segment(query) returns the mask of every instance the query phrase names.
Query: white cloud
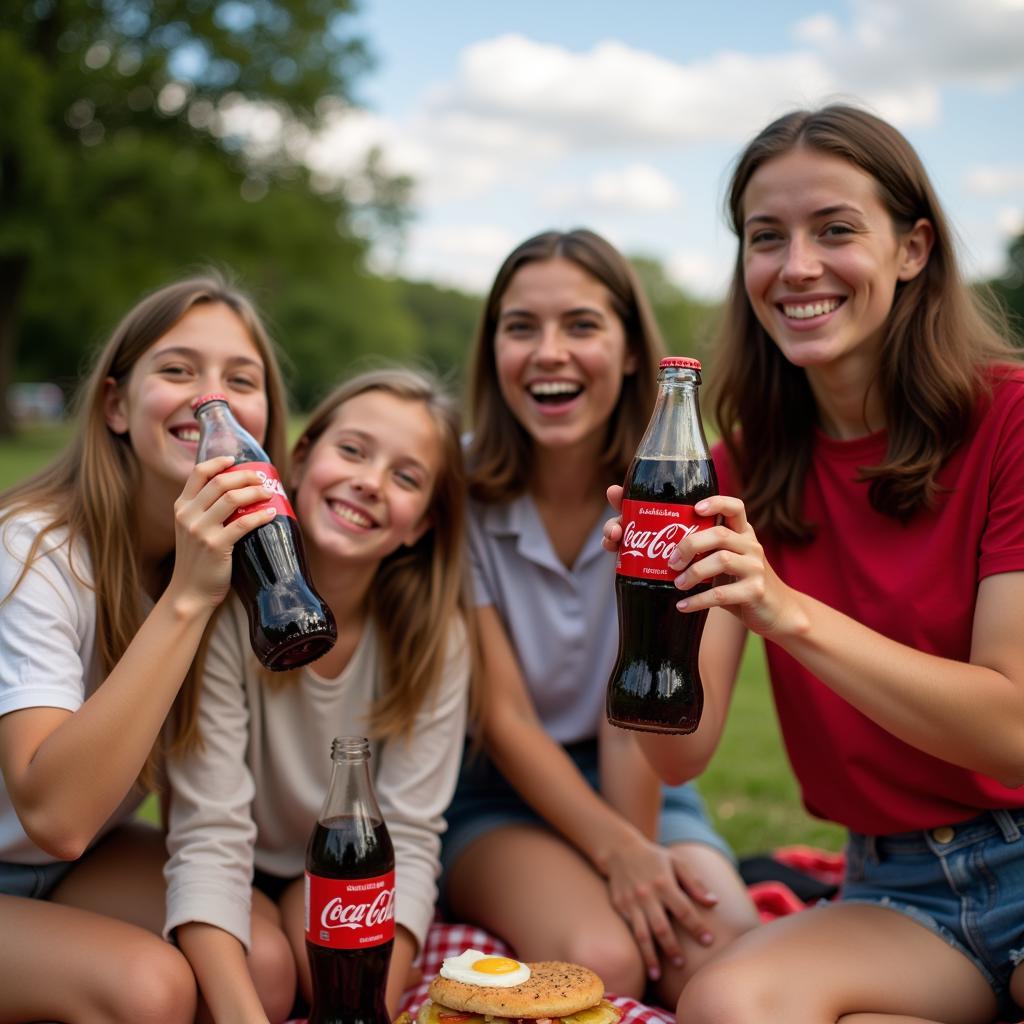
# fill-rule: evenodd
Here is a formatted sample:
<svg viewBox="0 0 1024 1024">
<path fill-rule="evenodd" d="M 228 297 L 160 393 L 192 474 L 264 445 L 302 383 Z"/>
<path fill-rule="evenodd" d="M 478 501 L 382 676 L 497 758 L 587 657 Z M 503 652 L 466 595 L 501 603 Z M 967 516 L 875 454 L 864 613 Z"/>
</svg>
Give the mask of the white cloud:
<svg viewBox="0 0 1024 1024">
<path fill-rule="evenodd" d="M 994 196 L 1024 192 L 1024 164 L 1006 164 L 1002 165 L 976 166 L 967 171 L 966 186 L 969 191 L 977 195 Z"/>
<path fill-rule="evenodd" d="M 505 226 L 496 224 L 454 225 L 415 226 L 410 234 L 408 251 L 396 270 L 404 276 L 416 279 L 427 279 L 478 293 L 486 292 L 500 263 L 522 239 L 520 233 L 511 231 Z"/>
<path fill-rule="evenodd" d="M 723 52 L 686 66 L 611 40 L 599 43 L 584 53 L 510 34 L 472 44 L 463 52 L 456 80 L 432 92 L 423 112 L 445 134 L 459 124 L 463 138 L 504 139 L 547 156 L 582 147 L 591 150 L 646 143 L 675 145 L 708 139 L 739 139 L 750 133 L 775 111 L 834 89 L 838 83 L 815 56 L 802 53 L 760 56 Z"/>
<path fill-rule="evenodd" d="M 1024 207 L 1004 207 L 998 212 L 996 222 L 998 227 L 1006 239 L 1012 239 L 1024 233 Z"/>
<path fill-rule="evenodd" d="M 683 250 L 669 254 L 664 264 L 667 276 L 689 294 L 706 299 L 719 299 L 727 289 L 732 271 L 732 253 L 712 254 L 690 250 Z"/>
<path fill-rule="evenodd" d="M 555 184 L 543 190 L 542 202 L 547 208 L 564 209 L 583 206 L 606 210 L 640 213 L 660 212 L 679 208 L 680 196 L 677 187 L 667 176 L 652 166 L 636 163 L 617 170 L 599 172 L 586 181 Z"/>
</svg>

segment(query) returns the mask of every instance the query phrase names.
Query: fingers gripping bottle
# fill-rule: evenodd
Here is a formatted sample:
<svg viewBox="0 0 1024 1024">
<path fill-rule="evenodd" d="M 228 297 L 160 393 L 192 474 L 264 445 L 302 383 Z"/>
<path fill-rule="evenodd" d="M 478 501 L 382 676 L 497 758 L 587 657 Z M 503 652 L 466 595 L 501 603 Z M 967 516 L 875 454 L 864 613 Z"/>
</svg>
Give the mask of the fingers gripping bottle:
<svg viewBox="0 0 1024 1024">
<path fill-rule="evenodd" d="M 333 768 L 329 791 L 307 848 L 305 880 L 305 939 L 312 977 L 313 996 L 308 1024 L 391 1024 L 385 1005 L 385 991 L 395 930 L 394 913 L 395 860 L 391 840 L 377 803 L 369 771 L 369 742 L 361 737 L 337 737 L 332 744 Z"/>
<path fill-rule="evenodd" d="M 674 607 L 682 597 L 707 589 L 707 584 L 682 593 L 673 586 L 676 574 L 667 565 L 678 542 L 693 532 L 716 525 L 713 519 L 696 515 L 693 504 L 717 492 L 717 480 L 700 417 L 698 399 L 701 365 L 696 359 L 671 357 L 661 360 L 658 379 L 659 393 L 654 412 L 625 479 L 621 522 L 623 533 L 616 566 L 616 589 L 620 649 L 607 688 L 607 717 L 613 725 L 630 729 L 668 733 L 691 733 L 697 728 L 703 708 L 703 689 L 698 668 L 698 653 L 707 612 L 681 613 Z"/>
<path fill-rule="evenodd" d="M 326 653 L 336 641 L 336 626 L 331 610 L 314 589 L 310 581 L 300 530 L 279 476 L 262 447 L 235 419 L 223 394 L 210 394 L 196 399 L 191 405 L 201 430 L 196 461 L 227 455 L 236 459 L 234 469 L 253 469 L 261 475 L 267 496 L 264 502 L 239 508 L 226 521 L 271 505 L 278 513 L 274 519 L 245 535 L 234 546 L 232 562 L 232 583 L 247 610 L 252 648 L 263 665 L 274 671 L 286 671 L 310 663 Z"/>
</svg>

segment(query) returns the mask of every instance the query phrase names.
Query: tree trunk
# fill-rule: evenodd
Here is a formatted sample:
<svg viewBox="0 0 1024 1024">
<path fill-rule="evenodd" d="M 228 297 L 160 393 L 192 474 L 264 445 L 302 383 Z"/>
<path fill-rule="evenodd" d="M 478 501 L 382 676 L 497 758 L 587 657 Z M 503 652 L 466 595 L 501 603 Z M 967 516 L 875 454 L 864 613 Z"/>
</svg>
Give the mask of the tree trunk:
<svg viewBox="0 0 1024 1024">
<path fill-rule="evenodd" d="M 28 255 L 21 253 L 0 256 L 0 437 L 8 437 L 14 434 L 14 424 L 7 401 L 8 391 L 14 375 L 18 313 L 29 266 Z"/>
</svg>

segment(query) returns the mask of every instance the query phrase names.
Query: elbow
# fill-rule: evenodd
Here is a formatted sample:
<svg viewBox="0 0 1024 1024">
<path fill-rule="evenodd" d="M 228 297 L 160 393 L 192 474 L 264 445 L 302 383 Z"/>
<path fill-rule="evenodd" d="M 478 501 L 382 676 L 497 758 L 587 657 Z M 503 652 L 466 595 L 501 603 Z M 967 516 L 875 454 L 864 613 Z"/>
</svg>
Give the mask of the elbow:
<svg viewBox="0 0 1024 1024">
<path fill-rule="evenodd" d="M 94 837 L 93 833 L 86 835 L 71 822 L 63 821 L 51 816 L 36 813 L 22 816 L 21 820 L 27 836 L 40 849 L 57 860 L 71 862 L 78 860 L 86 851 Z"/>
<path fill-rule="evenodd" d="M 650 765 L 662 782 L 672 786 L 681 785 L 699 776 L 707 766 L 711 757 L 693 751 L 682 749 L 679 743 L 651 734 L 638 734 L 638 741 Z"/>
</svg>

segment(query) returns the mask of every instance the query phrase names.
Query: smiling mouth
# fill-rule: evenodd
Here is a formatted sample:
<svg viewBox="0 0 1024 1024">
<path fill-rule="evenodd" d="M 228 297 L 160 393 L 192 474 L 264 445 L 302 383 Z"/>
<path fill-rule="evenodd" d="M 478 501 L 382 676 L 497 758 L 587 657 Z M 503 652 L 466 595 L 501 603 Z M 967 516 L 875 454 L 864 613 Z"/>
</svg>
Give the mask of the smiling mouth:
<svg viewBox="0 0 1024 1024">
<path fill-rule="evenodd" d="M 377 526 L 376 522 L 367 515 L 359 510 L 349 505 L 331 501 L 327 504 L 336 517 L 363 529 L 371 529 Z"/>
<path fill-rule="evenodd" d="M 571 401 L 580 395 L 584 390 L 581 384 L 564 381 L 540 381 L 529 385 L 527 390 L 531 397 L 540 404 L 549 405 L 564 404 Z"/>
<path fill-rule="evenodd" d="M 180 427 L 172 427 L 170 431 L 177 439 L 183 442 L 193 444 L 198 443 L 200 438 L 200 432 L 198 426 L 184 426 Z"/>
<path fill-rule="evenodd" d="M 780 306 L 785 316 L 794 319 L 809 319 L 829 313 L 838 308 L 846 300 L 841 298 L 834 298 L 817 302 L 801 304 L 784 304 Z"/>
</svg>

